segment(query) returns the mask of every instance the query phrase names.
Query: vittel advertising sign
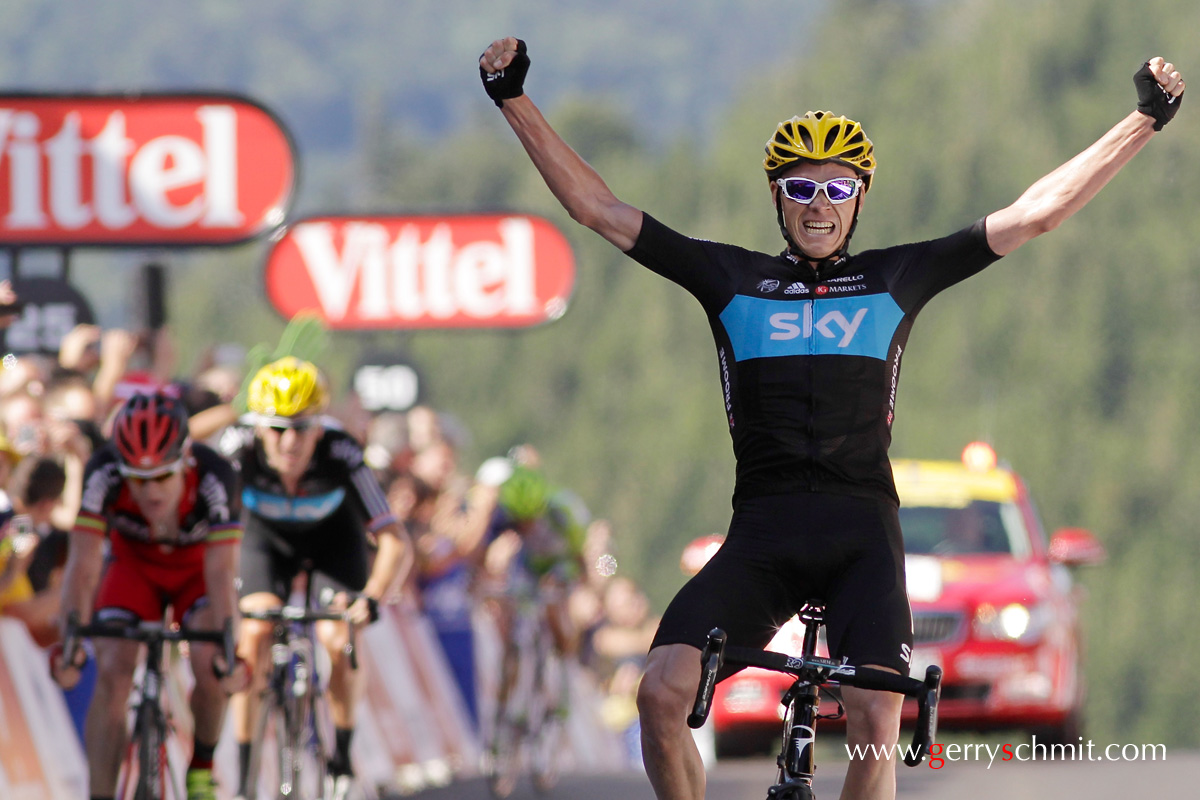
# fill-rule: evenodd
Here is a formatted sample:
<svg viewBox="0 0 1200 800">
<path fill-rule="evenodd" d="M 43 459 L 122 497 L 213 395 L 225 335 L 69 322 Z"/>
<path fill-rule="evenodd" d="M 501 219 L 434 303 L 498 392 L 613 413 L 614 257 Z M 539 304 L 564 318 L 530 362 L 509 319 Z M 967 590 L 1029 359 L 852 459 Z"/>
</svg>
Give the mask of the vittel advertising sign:
<svg viewBox="0 0 1200 800">
<path fill-rule="evenodd" d="M 282 224 L 295 188 L 295 159 L 291 140 L 279 121 L 263 107 L 234 95 L 0 95 L 0 245 L 194 246 L 231 244 L 246 241 Z"/>
<path fill-rule="evenodd" d="M 268 256 L 265 279 L 267 296 L 277 312 L 289 318 L 302 311 L 316 311 L 331 329 L 390 329 L 524 327 L 556 319 L 565 312 L 574 283 L 574 258 L 565 237 L 545 219 L 524 215 L 482 214 L 420 217 L 314 217 L 292 226 Z"/>
</svg>

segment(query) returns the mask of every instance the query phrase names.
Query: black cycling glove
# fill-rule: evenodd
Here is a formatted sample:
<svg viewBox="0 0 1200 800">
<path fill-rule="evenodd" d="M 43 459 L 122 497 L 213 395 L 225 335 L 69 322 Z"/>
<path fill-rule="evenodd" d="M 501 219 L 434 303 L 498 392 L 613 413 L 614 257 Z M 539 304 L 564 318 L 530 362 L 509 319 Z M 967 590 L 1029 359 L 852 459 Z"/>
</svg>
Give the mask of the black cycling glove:
<svg viewBox="0 0 1200 800">
<path fill-rule="evenodd" d="M 1160 131 L 1175 115 L 1181 103 L 1183 92 L 1177 97 L 1172 96 L 1158 83 L 1149 67 L 1149 62 L 1146 62 L 1133 78 L 1138 95 L 1137 110 L 1153 118 L 1155 122 L 1153 127 L 1155 131 Z"/>
<path fill-rule="evenodd" d="M 517 39 L 517 54 L 505 69 L 492 73 L 487 72 L 481 64 L 480 69 L 480 74 L 486 92 L 498 108 L 503 106 L 503 100 L 518 97 L 523 94 L 523 83 L 529 68 L 530 64 L 525 41 Z"/>
</svg>

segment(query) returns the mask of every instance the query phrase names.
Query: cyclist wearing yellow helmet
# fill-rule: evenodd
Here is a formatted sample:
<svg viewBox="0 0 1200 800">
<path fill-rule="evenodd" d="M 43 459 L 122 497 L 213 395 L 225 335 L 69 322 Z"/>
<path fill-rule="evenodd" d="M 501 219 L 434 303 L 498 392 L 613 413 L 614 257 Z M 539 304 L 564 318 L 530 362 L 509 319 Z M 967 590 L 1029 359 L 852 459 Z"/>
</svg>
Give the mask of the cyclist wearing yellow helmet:
<svg viewBox="0 0 1200 800">
<path fill-rule="evenodd" d="M 347 608 L 355 625 L 374 621 L 378 601 L 408 570 L 413 556 L 409 538 L 391 512 L 387 499 L 364 459 L 361 445 L 323 414 L 330 400 L 327 384 L 314 364 L 287 356 L 263 367 L 248 384 L 246 424 L 228 432 L 221 442 L 241 472 L 245 531 L 241 568 L 241 608 L 245 611 L 261 611 L 280 606 L 288 599 L 294 578 L 309 564 L 315 569 L 313 598 L 326 586 L 336 590 L 339 603 L 348 600 L 346 592 L 359 595 Z M 329 692 L 337 746 L 330 768 L 335 776 L 350 776 L 349 746 L 364 675 L 351 669 L 345 650 L 349 630 L 343 623 L 320 623 L 317 632 L 330 655 L 332 665 Z M 246 794 L 246 768 L 258 696 L 269 660 L 270 623 L 244 619 L 238 653 L 252 666 L 256 684 L 234 699 L 235 728 L 241 756 L 239 795 Z M 373 537 L 378 547 L 372 564 L 367 534 Z"/>
<path fill-rule="evenodd" d="M 876 165 L 873 146 L 859 123 L 826 111 L 810 111 L 801 117 L 795 117 L 779 124 L 774 135 L 767 142 L 763 166 L 771 182 L 779 226 L 791 253 L 807 260 L 819 271 L 822 267 L 835 265 L 846 256 L 850 239 L 854 232 L 863 197 L 869 188 Z M 826 203 L 816 202 L 816 195 L 825 194 Z M 784 198 L 796 201 L 787 205 L 785 214 Z"/>
<path fill-rule="evenodd" d="M 734 513 L 724 546 L 670 603 L 655 638 L 638 695 L 645 766 L 658 798 L 700 798 L 705 790 L 704 768 L 685 724 L 701 673 L 699 652 L 711 627 L 724 627 L 731 643 L 758 648 L 809 598 L 825 599 L 828 642 L 833 657 L 907 673 L 912 641 L 895 491 L 888 457 L 901 357 L 913 319 L 930 298 L 1077 213 L 1176 114 L 1185 87 L 1178 71 L 1159 57 L 1150 60 L 1134 75 L 1138 106 L 1085 151 L 1037 182 L 1013 203 L 942 239 L 850 255 L 846 248 L 876 169 L 874 147 L 857 122 L 826 112 L 811 112 L 782 123 L 767 143 L 763 168 L 787 247 L 778 257 L 683 236 L 615 196 L 599 175 L 556 134 L 522 90 L 530 59 L 523 41 L 511 37 L 493 42 L 478 60 L 483 84 L 548 185 L 569 214 L 642 264 L 690 291 L 705 308 L 716 343 L 725 410 L 737 461 Z M 897 742 L 901 697 L 844 688 L 848 741 L 858 745 L 891 745 Z M 843 797 L 891 798 L 896 794 L 892 761 L 854 760 L 848 768 Z"/>
</svg>

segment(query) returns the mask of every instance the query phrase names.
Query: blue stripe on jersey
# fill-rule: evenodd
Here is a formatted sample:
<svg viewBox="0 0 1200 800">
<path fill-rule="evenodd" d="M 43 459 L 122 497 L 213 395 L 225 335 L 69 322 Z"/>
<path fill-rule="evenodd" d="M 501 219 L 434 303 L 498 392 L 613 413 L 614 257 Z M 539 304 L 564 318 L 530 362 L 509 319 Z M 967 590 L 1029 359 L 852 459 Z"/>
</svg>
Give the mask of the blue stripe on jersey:
<svg viewBox="0 0 1200 800">
<path fill-rule="evenodd" d="M 888 293 L 849 297 L 823 298 L 787 301 L 736 295 L 719 316 L 732 344 L 736 362 L 757 358 L 805 355 L 854 355 L 886 360 L 893 336 L 905 314 Z"/>
<path fill-rule="evenodd" d="M 274 494 L 250 487 L 244 487 L 242 494 L 243 505 L 252 513 L 269 520 L 288 522 L 317 522 L 330 516 L 339 508 L 346 496 L 346 489 L 341 487 L 324 494 L 299 497 L 292 497 Z"/>
</svg>

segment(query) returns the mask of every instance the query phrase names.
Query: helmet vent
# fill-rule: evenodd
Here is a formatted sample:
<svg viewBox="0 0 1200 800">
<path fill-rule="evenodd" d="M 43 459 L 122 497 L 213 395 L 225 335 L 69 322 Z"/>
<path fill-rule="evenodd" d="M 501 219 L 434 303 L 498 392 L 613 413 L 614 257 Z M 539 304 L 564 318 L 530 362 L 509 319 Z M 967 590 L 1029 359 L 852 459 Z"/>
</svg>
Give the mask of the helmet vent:
<svg viewBox="0 0 1200 800">
<path fill-rule="evenodd" d="M 805 151 L 811 152 L 814 148 L 813 140 L 809 131 L 804 128 L 799 128 L 797 132 L 803 145 Z"/>
<path fill-rule="evenodd" d="M 842 126 L 838 125 L 830 128 L 826 135 L 823 147 L 823 151 L 830 151 L 834 150 L 834 146 L 838 138 L 842 132 Z"/>
</svg>

